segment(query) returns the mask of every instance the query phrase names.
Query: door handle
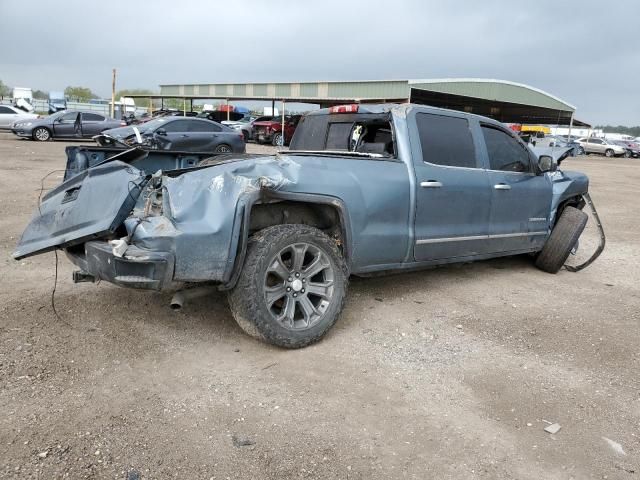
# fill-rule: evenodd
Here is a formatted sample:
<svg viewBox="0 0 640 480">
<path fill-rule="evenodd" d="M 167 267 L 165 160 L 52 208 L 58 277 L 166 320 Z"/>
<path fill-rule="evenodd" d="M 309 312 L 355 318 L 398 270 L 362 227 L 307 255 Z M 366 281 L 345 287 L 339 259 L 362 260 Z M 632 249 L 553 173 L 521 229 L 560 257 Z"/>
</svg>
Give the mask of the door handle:
<svg viewBox="0 0 640 480">
<path fill-rule="evenodd" d="M 494 185 L 494 189 L 499 190 L 511 190 L 511 186 L 507 184 L 503 183 L 499 183 L 499 184 Z"/>
<path fill-rule="evenodd" d="M 183 133 L 182 138 L 187 138 L 190 136 L 186 134 L 184 134 Z"/>
<path fill-rule="evenodd" d="M 438 188 L 442 187 L 442 183 L 438 181 L 432 180 L 428 180 L 430 181 L 425 181 L 420 183 L 420 186 L 424 188 Z"/>
</svg>

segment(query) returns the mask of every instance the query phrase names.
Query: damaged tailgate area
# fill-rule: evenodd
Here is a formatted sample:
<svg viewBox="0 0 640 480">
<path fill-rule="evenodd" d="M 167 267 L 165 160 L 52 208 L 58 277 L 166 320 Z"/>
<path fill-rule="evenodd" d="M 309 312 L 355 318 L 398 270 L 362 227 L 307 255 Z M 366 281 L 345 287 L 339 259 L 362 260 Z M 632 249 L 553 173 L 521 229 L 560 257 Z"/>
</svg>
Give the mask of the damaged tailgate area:
<svg viewBox="0 0 640 480">
<path fill-rule="evenodd" d="M 148 151 L 138 148 L 124 150 L 104 147 L 69 147 L 65 182 L 44 196 L 14 253 L 16 259 L 56 249 L 65 249 L 67 256 L 81 269 L 73 275 L 76 282 L 103 280 L 122 286 L 150 289 L 174 288 L 185 282 L 196 281 L 224 282 L 231 275 L 245 207 L 267 190 L 277 190 L 297 180 L 299 165 L 287 158 L 226 155 L 215 156 L 162 151 Z"/>
<path fill-rule="evenodd" d="M 118 160 L 82 172 L 55 188 L 43 197 L 30 223 L 23 234 L 13 256 L 18 259 L 59 248 L 69 247 L 97 238 L 113 235 L 133 208 L 146 181 L 145 176 L 137 169 Z"/>
</svg>

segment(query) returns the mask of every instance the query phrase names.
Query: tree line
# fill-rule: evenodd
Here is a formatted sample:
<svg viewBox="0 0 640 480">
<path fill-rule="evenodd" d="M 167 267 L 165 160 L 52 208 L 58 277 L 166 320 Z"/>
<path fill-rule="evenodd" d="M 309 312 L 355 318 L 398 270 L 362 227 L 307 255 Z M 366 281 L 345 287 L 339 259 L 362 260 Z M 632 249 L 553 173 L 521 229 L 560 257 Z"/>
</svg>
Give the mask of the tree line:
<svg viewBox="0 0 640 480">
<path fill-rule="evenodd" d="M 640 137 L 640 126 L 633 126 L 631 127 L 619 125 L 617 126 L 607 125 L 602 126 L 597 126 L 593 128 L 598 129 L 602 129 L 606 133 L 619 133 L 633 136 L 634 137 Z"/>
<path fill-rule="evenodd" d="M 93 99 L 102 98 L 89 88 L 80 86 L 69 86 L 65 88 L 64 93 L 65 97 L 70 101 L 79 102 L 87 102 Z M 143 89 L 123 89 L 116 92 L 116 100 L 118 100 L 122 97 L 130 95 L 145 95 L 154 94 L 153 90 Z M 12 88 L 0 80 L 0 98 L 5 97 L 10 97 L 12 94 Z M 40 99 L 47 100 L 49 97 L 49 92 L 37 89 L 33 89 L 33 99 Z"/>
</svg>

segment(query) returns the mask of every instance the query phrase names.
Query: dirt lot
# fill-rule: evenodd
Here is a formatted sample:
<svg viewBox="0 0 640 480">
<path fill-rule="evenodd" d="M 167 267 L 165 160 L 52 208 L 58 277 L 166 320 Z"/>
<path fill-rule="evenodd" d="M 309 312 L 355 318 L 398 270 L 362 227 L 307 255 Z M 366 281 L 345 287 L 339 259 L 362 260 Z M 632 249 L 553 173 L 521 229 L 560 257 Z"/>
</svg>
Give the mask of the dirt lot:
<svg viewBox="0 0 640 480">
<path fill-rule="evenodd" d="M 169 310 L 169 295 L 126 290 L 105 283 L 73 285 L 70 264 L 61 254 L 55 303 L 62 320 L 55 319 L 50 302 L 56 268 L 53 252 L 16 263 L 10 255 L 36 204 L 43 175 L 64 167 L 64 142 L 34 143 L 0 133 L 0 383 L 0 478 L 228 479 L 263 478 L 387 479 L 391 478 L 640 479 L 640 216 L 635 208 L 640 180 L 640 160 L 587 157 L 568 160 L 564 166 L 590 174 L 593 194 L 608 235 L 607 250 L 593 266 L 580 273 L 545 274 L 535 269 L 528 258 L 512 258 L 373 279 L 353 279 L 345 313 L 324 341 L 303 350 L 285 351 L 250 340 L 234 323 L 222 293 L 196 301 L 179 313 Z M 563 425 L 556 435 L 544 432 L 545 420 Z M 61 172 L 53 173 L 44 183 L 49 187 L 60 181 Z"/>
</svg>

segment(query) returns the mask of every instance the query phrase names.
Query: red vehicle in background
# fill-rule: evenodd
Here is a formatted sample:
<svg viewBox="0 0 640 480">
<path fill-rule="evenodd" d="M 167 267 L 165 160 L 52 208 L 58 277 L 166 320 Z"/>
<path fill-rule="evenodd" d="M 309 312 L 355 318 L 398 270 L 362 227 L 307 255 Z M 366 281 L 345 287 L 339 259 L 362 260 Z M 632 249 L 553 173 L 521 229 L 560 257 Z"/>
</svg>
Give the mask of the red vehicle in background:
<svg viewBox="0 0 640 480">
<path fill-rule="evenodd" d="M 282 132 L 282 117 L 275 117 L 271 120 L 261 121 L 257 121 L 253 123 L 254 135 L 256 142 L 261 144 L 270 143 L 275 146 L 280 146 L 288 144 L 291 140 L 302 115 L 286 115 L 284 125 L 284 139 Z"/>
</svg>

